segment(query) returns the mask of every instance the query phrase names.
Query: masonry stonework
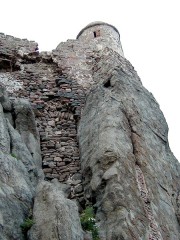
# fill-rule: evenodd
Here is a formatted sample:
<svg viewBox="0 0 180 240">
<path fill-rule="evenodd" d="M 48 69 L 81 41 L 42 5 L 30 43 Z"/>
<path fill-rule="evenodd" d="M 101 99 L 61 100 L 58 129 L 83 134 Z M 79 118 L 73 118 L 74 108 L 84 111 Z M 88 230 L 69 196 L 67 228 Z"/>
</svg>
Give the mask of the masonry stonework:
<svg viewBox="0 0 180 240">
<path fill-rule="evenodd" d="M 11 98 L 18 97 L 29 99 L 33 107 L 40 136 L 42 156 L 42 165 L 47 181 L 56 178 L 61 182 L 68 182 L 71 186 L 71 198 L 76 197 L 83 201 L 82 180 L 79 151 L 77 137 L 77 127 L 85 101 L 85 97 L 95 82 L 93 76 L 96 71 L 96 63 L 101 55 L 102 50 L 109 46 L 115 51 L 122 55 L 123 53 L 121 46 L 119 33 L 116 28 L 108 24 L 100 22 L 95 22 L 84 28 L 79 34 L 76 40 L 69 40 L 58 45 L 56 49 L 51 52 L 45 52 L 39 53 L 37 43 L 33 41 L 23 40 L 2 34 L 0 34 L 0 46 L 3 46 L 0 51 L 0 65 L 1 69 L 0 76 L 0 83 L 6 86 L 6 88 Z M 99 31 L 100 36 L 94 36 L 94 31 Z"/>
</svg>

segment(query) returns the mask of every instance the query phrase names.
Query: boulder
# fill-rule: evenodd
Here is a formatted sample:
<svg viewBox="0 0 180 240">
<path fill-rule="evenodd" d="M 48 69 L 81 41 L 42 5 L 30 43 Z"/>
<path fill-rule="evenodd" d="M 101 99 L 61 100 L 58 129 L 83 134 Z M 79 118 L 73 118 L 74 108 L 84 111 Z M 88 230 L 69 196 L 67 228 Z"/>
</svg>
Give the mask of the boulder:
<svg viewBox="0 0 180 240">
<path fill-rule="evenodd" d="M 60 240 L 58 239 L 65 240 L 83 240 L 83 234 L 78 213 L 78 208 L 76 203 L 66 198 L 61 190 L 64 186 L 62 187 L 59 182 L 59 187 L 57 183 L 51 182 L 42 181 L 37 187 L 35 201 L 33 211 L 33 219 L 35 223 L 30 230 L 28 234 L 28 239 L 31 240 Z"/>
</svg>

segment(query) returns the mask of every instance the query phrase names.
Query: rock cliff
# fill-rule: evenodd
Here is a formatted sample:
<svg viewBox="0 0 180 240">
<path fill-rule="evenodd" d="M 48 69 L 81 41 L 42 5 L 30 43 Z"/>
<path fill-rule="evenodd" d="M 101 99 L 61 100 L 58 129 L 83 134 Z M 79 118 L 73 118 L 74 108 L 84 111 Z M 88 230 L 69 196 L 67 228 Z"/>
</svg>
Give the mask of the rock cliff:
<svg viewBox="0 0 180 240">
<path fill-rule="evenodd" d="M 154 97 L 143 86 L 138 76 L 129 62 L 107 48 L 98 61 L 96 74 L 94 76 L 96 83 L 87 97 L 86 104 L 81 119 L 78 131 L 81 155 L 81 166 L 84 178 L 85 196 L 90 202 L 92 201 L 96 210 L 96 218 L 99 229 L 100 239 L 180 239 L 178 210 L 180 166 L 170 150 L 167 137 L 168 129 L 165 119 Z"/>
<path fill-rule="evenodd" d="M 31 213 L 33 203 L 33 199 L 35 192 L 35 188 L 39 180 L 44 176 L 41 167 L 41 162 L 39 142 L 38 135 L 36 129 L 34 115 L 30 106 L 26 100 L 22 99 L 12 101 L 8 98 L 7 94 L 2 86 L 0 86 L 0 160 L 1 164 L 0 171 L 0 185 L 1 189 L 0 194 L 0 239 L 4 240 L 9 239 L 23 239 L 23 235 L 20 226 L 23 222 Z"/>
<path fill-rule="evenodd" d="M 91 233 L 84 233 L 80 224 L 79 214 L 88 206 L 93 206 L 95 217 L 89 217 L 99 234 L 93 239 L 110 240 L 180 240 L 180 165 L 169 148 L 167 124 L 158 104 L 151 93 L 144 88 L 139 77 L 132 66 L 124 57 L 118 30 L 110 24 L 95 22 L 85 27 L 78 35 L 77 39 L 61 43 L 51 52 L 38 53 L 38 46 L 36 42 L 0 34 L 0 188 L 0 240 L 19 240 L 23 239 L 34 240 L 40 239 L 55 240 L 83 240 L 92 239 Z"/>
</svg>

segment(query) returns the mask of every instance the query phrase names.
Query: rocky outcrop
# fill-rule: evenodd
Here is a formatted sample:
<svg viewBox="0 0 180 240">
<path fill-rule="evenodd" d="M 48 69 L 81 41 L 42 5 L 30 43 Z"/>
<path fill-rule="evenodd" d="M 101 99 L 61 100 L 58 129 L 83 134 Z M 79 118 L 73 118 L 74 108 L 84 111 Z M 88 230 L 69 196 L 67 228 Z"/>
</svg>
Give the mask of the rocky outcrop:
<svg viewBox="0 0 180 240">
<path fill-rule="evenodd" d="M 35 190 L 31 181 L 27 170 L 21 160 L 17 158 L 7 154 L 0 152 L 0 166 L 1 164 L 0 173 L 0 183 L 1 187 L 0 196 L 1 201 L 0 202 L 0 240 L 7 240 L 24 239 L 21 229 L 21 225 L 27 217 L 28 218 L 31 214 L 33 203 L 33 198 Z"/>
<path fill-rule="evenodd" d="M 11 101 L 8 96 L 3 87 L 1 85 L 0 90 L 0 167 L 0 188 L 1 186 L 0 195 L 0 239 L 5 240 L 20 239 L 24 239 L 20 226 L 29 215 L 31 215 L 33 204 L 33 199 L 35 192 L 35 188 L 39 180 L 43 178 L 43 173 L 41 168 L 40 159 L 41 161 L 40 154 L 39 141 L 34 118 L 34 115 L 28 101 L 20 100 Z M 31 145 L 35 145 L 37 147 L 33 149 L 33 155 L 31 149 Z"/>
<path fill-rule="evenodd" d="M 44 181 L 39 184 L 36 191 L 37 192 L 33 212 L 33 218 L 35 222 L 31 229 L 29 233 L 29 240 L 37 240 L 41 239 L 46 240 L 60 240 L 58 239 L 65 240 L 83 240 L 83 232 L 81 226 L 79 217 L 78 210 L 76 203 L 66 198 L 65 197 L 63 192 L 62 187 L 58 181 L 53 183 L 46 182 Z"/>
<path fill-rule="evenodd" d="M 22 99 L 16 99 L 13 103 L 14 114 L 15 120 L 14 124 L 16 129 L 20 134 L 24 143 L 25 143 L 31 155 L 34 160 L 35 165 L 41 169 L 42 167 L 42 161 L 40 147 L 39 135 L 37 130 L 36 125 L 34 114 L 32 110 L 32 108 L 28 100 Z"/>
<path fill-rule="evenodd" d="M 86 103 L 80 123 L 78 132 L 81 156 L 81 166 L 84 178 L 85 195 L 88 200 L 93 203 L 96 210 L 96 217 L 100 238 L 105 240 L 118 239 L 131 240 L 144 239 L 153 240 L 157 239 L 176 240 L 180 239 L 180 227 L 178 222 L 179 216 L 179 199 L 177 202 L 180 186 L 180 165 L 173 155 L 168 144 L 168 127 L 159 106 L 153 96 L 143 86 L 138 76 L 129 62 L 115 53 L 108 49 L 105 49 L 97 63 L 97 71 L 94 76 L 96 84 L 89 94 Z"/>
</svg>

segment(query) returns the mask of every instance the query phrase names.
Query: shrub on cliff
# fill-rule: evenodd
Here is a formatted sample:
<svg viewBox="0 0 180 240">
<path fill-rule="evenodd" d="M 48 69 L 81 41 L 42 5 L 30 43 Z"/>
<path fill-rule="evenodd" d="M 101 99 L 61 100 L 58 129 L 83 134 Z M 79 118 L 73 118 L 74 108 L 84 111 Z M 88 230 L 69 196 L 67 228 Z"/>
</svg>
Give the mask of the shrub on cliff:
<svg viewBox="0 0 180 240">
<path fill-rule="evenodd" d="M 90 231 L 92 233 L 93 239 L 94 240 L 99 240 L 98 232 L 95 220 L 95 216 L 94 214 L 93 207 L 89 206 L 82 212 L 82 213 L 80 218 L 82 227 L 84 231 Z"/>
</svg>

